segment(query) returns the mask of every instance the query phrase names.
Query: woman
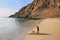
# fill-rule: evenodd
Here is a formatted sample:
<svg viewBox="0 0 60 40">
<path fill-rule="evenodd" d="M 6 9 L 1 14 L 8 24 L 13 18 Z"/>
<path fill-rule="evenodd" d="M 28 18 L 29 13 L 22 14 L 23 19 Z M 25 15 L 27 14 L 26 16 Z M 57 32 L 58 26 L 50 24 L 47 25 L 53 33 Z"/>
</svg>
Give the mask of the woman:
<svg viewBox="0 0 60 40">
<path fill-rule="evenodd" d="M 37 34 L 39 34 L 39 26 L 37 26 Z"/>
</svg>

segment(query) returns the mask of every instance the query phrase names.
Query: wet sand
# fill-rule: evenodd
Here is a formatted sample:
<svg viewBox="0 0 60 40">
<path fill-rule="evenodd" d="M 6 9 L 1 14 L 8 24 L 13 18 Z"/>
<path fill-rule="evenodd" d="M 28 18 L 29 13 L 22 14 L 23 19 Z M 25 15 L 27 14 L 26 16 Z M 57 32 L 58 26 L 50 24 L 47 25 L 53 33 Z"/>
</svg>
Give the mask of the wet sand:
<svg viewBox="0 0 60 40">
<path fill-rule="evenodd" d="M 39 23 L 36 24 L 39 25 L 40 31 L 39 30 L 40 34 L 38 35 L 32 35 L 28 34 L 31 33 L 34 29 L 36 32 L 36 27 L 33 29 L 27 32 L 26 36 L 25 34 L 25 39 L 23 40 L 60 40 L 60 18 L 52 18 L 54 19 L 50 18 L 49 19 L 45 19 Z"/>
</svg>

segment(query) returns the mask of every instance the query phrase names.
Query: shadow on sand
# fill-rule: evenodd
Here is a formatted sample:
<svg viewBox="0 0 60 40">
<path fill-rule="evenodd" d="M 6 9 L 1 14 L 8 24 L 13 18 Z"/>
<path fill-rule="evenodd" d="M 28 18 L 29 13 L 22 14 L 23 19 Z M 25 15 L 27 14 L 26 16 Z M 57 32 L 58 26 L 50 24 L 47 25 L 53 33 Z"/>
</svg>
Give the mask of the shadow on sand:
<svg viewBox="0 0 60 40">
<path fill-rule="evenodd" d="M 38 33 L 32 34 L 34 33 L 29 33 L 29 35 L 52 35 L 48 33 L 40 33 L 36 34 Z"/>
</svg>

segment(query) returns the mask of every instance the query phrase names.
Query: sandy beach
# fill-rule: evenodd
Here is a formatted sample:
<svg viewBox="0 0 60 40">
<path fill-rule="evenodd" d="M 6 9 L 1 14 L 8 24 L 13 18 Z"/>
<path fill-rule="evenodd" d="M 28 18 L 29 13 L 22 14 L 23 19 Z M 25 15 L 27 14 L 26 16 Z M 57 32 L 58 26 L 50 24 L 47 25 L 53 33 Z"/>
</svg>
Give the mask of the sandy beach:
<svg viewBox="0 0 60 40">
<path fill-rule="evenodd" d="M 36 27 L 33 29 L 27 32 L 27 34 L 25 36 L 24 40 L 60 40 L 60 18 L 52 18 L 54 19 L 50 18 L 49 19 L 45 19 L 41 22 L 36 24 L 39 26 L 40 30 L 39 32 L 41 33 L 38 35 L 29 35 L 29 32 L 30 34 L 33 30 L 36 31 Z"/>
</svg>

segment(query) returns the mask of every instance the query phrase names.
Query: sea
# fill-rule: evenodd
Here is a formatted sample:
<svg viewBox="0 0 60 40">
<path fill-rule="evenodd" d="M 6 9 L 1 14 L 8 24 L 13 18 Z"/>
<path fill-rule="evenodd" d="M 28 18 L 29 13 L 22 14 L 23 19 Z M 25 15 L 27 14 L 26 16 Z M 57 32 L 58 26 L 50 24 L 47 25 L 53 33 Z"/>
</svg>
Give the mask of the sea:
<svg viewBox="0 0 60 40">
<path fill-rule="evenodd" d="M 25 19 L 13 18 L 0 18 L 0 40 L 23 40 L 26 33 L 33 28 L 37 26 L 37 20 L 31 20 Z"/>
</svg>

